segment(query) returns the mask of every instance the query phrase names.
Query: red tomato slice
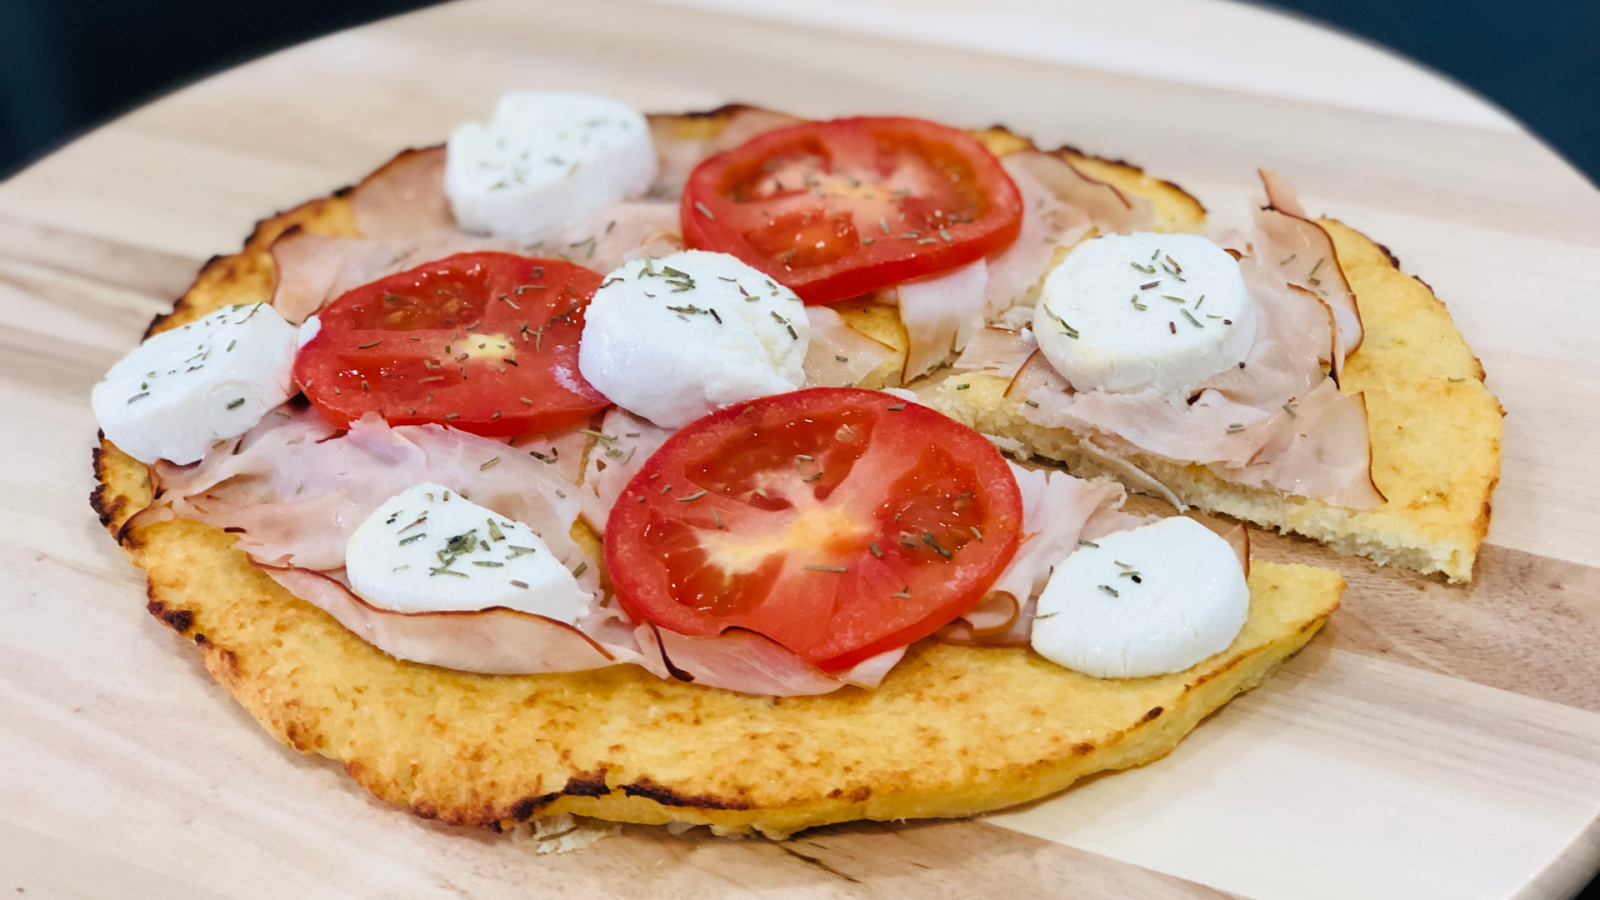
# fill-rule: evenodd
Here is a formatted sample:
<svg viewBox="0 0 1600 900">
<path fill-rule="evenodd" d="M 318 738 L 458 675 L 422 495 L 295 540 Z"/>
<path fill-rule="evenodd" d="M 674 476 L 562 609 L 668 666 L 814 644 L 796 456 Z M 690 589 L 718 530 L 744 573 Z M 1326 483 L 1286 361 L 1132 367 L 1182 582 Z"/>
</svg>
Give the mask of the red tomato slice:
<svg viewBox="0 0 1600 900">
<path fill-rule="evenodd" d="M 975 605 L 1016 552 L 1022 520 L 1021 494 L 1006 463 L 988 439 L 937 412 L 872 390 L 817 388 L 763 398 L 700 418 L 674 435 L 648 460 L 614 505 L 606 527 L 606 560 L 617 595 L 630 616 L 688 635 L 714 635 L 732 627 L 763 634 L 824 669 L 836 670 L 929 635 Z"/>
<path fill-rule="evenodd" d="M 390 425 L 438 423 L 486 436 L 508 436 L 547 430 L 586 420 L 610 402 L 578 374 L 578 346 L 585 309 L 603 276 L 571 263 L 499 253 L 462 253 L 348 291 L 320 312 L 321 331 L 298 352 L 293 375 L 307 397 L 326 419 L 343 427 L 368 412 L 378 412 Z"/>
<path fill-rule="evenodd" d="M 732 150 L 703 161 L 689 177 L 679 211 L 689 247 L 730 253 L 794 290 L 806 303 L 831 303 L 970 263 L 1009 246 L 1021 231 L 1021 195 L 994 156 L 975 139 L 960 131 L 920 119 L 877 117 L 803 123 L 763 134 Z"/>
</svg>

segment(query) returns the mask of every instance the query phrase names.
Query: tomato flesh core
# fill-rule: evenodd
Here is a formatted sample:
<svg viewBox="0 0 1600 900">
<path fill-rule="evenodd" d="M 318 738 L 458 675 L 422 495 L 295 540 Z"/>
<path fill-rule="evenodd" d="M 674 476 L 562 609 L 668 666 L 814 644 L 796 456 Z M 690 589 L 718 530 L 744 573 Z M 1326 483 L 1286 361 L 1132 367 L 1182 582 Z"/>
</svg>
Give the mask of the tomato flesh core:
<svg viewBox="0 0 1600 900">
<path fill-rule="evenodd" d="M 824 669 L 835 670 L 926 636 L 975 605 L 1015 553 L 1021 522 L 1021 496 L 1007 465 L 987 439 L 934 411 L 872 390 L 818 388 L 770 397 L 713 414 L 688 425 L 651 457 L 614 505 L 606 530 L 606 559 L 619 599 L 631 616 L 684 634 L 711 635 L 738 627 L 763 634 Z"/>
<path fill-rule="evenodd" d="M 610 402 L 578 374 L 577 352 L 584 310 L 602 278 L 594 272 L 566 262 L 487 252 L 460 254 L 361 286 L 341 296 L 320 312 L 321 331 L 297 353 L 294 374 L 305 395 L 324 417 L 344 428 L 367 412 L 377 412 L 391 425 L 437 423 L 488 436 L 519 435 L 583 422 Z"/>
<path fill-rule="evenodd" d="M 808 303 L 832 303 L 915 278 L 953 269 L 1002 250 L 1015 240 L 1021 228 L 1021 195 L 992 154 L 968 134 L 932 122 L 905 118 L 857 118 L 800 124 L 761 135 L 741 146 L 702 162 L 688 178 L 681 209 L 685 237 L 690 247 L 731 253 L 789 287 Z"/>
</svg>

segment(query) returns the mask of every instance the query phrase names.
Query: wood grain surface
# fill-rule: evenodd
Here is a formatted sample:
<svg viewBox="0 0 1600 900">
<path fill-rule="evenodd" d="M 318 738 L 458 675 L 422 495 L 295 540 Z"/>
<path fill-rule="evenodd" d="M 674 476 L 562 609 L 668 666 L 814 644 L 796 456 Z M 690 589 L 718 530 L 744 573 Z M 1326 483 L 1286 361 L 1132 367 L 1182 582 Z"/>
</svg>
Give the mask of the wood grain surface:
<svg viewBox="0 0 1600 900">
<path fill-rule="evenodd" d="M 91 133 L 0 186 L 0 402 L 9 423 L 0 447 L 0 894 L 80 898 L 353 897 L 1008 897 L 1502 898 L 1570 896 L 1600 865 L 1600 363 L 1600 193 L 1503 115 L 1422 70 L 1311 26 L 1214 0 L 1145 0 L 1124 4 L 862 0 L 800 4 L 748 0 L 504 2 L 452 4 L 317 41 L 204 81 Z M 1000 122 L 1041 139 L 1135 161 L 1201 197 L 1221 225 L 1245 220 L 1262 164 L 1289 176 L 1311 210 L 1334 215 L 1383 242 L 1446 300 L 1507 409 L 1504 474 L 1475 582 L 1463 588 L 1337 556 L 1301 539 L 1260 536 L 1261 556 L 1336 566 L 1350 583 L 1345 606 L 1313 644 L 1258 690 L 1231 703 L 1158 764 L 1092 779 L 1057 797 L 978 820 L 854 825 L 810 831 L 782 844 L 631 827 L 578 853 L 539 856 L 528 842 L 430 825 L 371 799 L 333 766 L 277 746 L 207 677 L 193 650 L 144 613 L 142 580 L 89 514 L 90 387 L 185 287 L 204 258 L 235 249 L 255 219 L 351 182 L 405 146 L 437 142 L 458 122 L 486 116 L 499 93 L 524 86 L 584 88 L 657 111 L 709 107 L 737 99 L 811 115 L 897 111 L 972 127 Z"/>
</svg>

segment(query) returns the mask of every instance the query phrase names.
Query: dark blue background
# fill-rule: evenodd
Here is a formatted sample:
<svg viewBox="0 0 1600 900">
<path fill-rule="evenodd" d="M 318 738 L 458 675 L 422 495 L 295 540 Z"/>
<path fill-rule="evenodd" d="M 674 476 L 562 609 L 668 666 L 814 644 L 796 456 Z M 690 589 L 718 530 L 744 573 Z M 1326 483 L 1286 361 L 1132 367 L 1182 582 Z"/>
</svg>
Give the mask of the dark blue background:
<svg viewBox="0 0 1600 900">
<path fill-rule="evenodd" d="M 233 64 L 327 32 L 429 4 L 419 0 L 0 0 L 0 175 L 10 173 L 85 130 L 159 94 Z M 1276 5 L 1394 49 L 1456 79 L 1506 109 L 1591 178 L 1600 183 L 1600 0 L 1282 0 Z M 1600 891 L 1592 887 L 1584 896 L 1600 899 Z"/>
<path fill-rule="evenodd" d="M 85 130 L 137 104 L 211 72 L 319 34 L 428 4 L 423 0 L 0 0 L 0 175 L 7 174 Z M 1600 181 L 1600 0 L 1281 0 L 1277 5 L 1398 50 L 1473 88 L 1518 118 L 1595 181 Z"/>
</svg>

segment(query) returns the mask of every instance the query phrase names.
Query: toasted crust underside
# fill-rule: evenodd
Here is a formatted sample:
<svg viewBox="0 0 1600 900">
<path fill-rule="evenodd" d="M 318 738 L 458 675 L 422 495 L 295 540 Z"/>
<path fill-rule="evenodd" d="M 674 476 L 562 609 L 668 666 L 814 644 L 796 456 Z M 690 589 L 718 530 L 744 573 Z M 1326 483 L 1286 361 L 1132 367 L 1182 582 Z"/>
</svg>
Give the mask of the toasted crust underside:
<svg viewBox="0 0 1600 900">
<path fill-rule="evenodd" d="M 1373 510 L 1356 510 L 1227 481 L 1205 466 L 1179 464 L 1148 454 L 1133 454 L 1127 459 L 1173 491 L 1186 504 L 1323 541 L 1337 551 L 1462 582 L 1470 580 L 1476 553 L 1488 529 L 1491 493 L 1499 478 L 1503 410 L 1483 382 L 1484 371 L 1442 303 L 1422 281 L 1403 274 L 1385 248 L 1338 221 L 1323 219 L 1341 265 L 1356 294 L 1366 338 L 1347 361 L 1341 390 L 1366 394 L 1373 479 L 1388 501 Z M 981 431 L 1020 441 L 1029 453 L 1063 462 L 1077 475 L 1122 477 L 1069 430 L 1032 425 L 1018 414 L 1018 398 L 1004 398 L 1005 380 L 962 374 L 958 380 L 971 386 L 957 393 L 951 376 L 940 389 L 940 408 Z"/>
<path fill-rule="evenodd" d="M 1164 756 L 1204 717 L 1263 678 L 1310 639 L 1338 605 L 1344 582 L 1330 570 L 1258 563 L 1252 566 L 1250 619 L 1230 649 L 1182 673 L 1138 680 L 1098 680 L 1055 666 L 1027 650 L 966 648 L 927 642 L 917 645 L 877 692 L 851 688 L 825 697 L 772 699 L 660 680 L 629 666 L 554 676 L 480 676 L 394 660 L 265 577 L 221 530 L 183 519 L 129 527 L 129 518 L 152 500 L 147 468 L 104 441 L 94 456 L 98 486 L 91 500 L 102 522 L 149 577 L 149 612 L 200 648 L 208 670 L 279 742 L 339 761 L 353 778 L 376 795 L 428 819 L 500 829 L 516 821 L 565 812 L 624 822 L 708 824 L 721 833 L 757 831 L 776 837 L 835 821 L 969 815 L 1046 796 L 1093 772 L 1139 765 Z M 292 226 L 327 235 L 357 235 L 349 204 L 338 194 L 261 222 L 241 253 L 210 261 L 171 315 L 152 322 L 152 331 L 180 325 L 222 305 L 271 299 L 271 241 Z M 681 118 L 685 128 L 699 128 L 723 113 Z"/>
</svg>

